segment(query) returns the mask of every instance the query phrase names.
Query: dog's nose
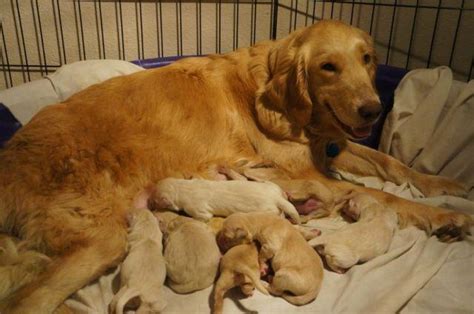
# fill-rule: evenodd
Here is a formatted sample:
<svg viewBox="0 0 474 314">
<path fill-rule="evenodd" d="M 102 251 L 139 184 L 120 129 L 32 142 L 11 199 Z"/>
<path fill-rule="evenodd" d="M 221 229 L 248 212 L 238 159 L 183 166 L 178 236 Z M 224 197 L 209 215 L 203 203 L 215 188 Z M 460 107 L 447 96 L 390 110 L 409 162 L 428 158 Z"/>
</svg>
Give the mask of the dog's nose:
<svg viewBox="0 0 474 314">
<path fill-rule="evenodd" d="M 374 102 L 367 103 L 363 105 L 358 109 L 358 113 L 365 121 L 370 122 L 375 121 L 380 115 L 382 111 L 382 107 L 380 102 L 378 101 L 372 101 Z"/>
</svg>

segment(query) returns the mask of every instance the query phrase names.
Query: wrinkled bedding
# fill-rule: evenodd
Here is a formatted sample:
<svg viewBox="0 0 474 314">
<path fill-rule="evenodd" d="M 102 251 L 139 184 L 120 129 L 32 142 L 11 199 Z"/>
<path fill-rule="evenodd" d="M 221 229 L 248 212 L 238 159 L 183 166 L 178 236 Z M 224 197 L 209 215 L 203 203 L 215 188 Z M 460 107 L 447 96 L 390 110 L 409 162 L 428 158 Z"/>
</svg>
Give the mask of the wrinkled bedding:
<svg viewBox="0 0 474 314">
<path fill-rule="evenodd" d="M 295 307 L 279 298 L 265 296 L 257 292 L 252 298 L 244 299 L 236 292 L 231 293 L 225 302 L 225 313 L 240 313 L 244 311 L 257 311 L 261 313 L 425 313 L 441 312 L 448 313 L 474 313 L 474 239 L 471 235 L 466 241 L 450 244 L 441 243 L 434 237 L 427 237 L 425 233 L 412 227 L 397 231 L 388 253 L 366 263 L 354 267 L 342 275 L 326 270 L 322 289 L 316 301 L 305 306 Z M 471 187 L 470 199 L 473 200 L 474 168 L 474 80 L 467 84 L 453 81 L 451 72 L 448 68 L 442 67 L 437 69 L 412 71 L 406 75 L 396 91 L 394 108 L 387 117 L 379 149 L 394 156 L 410 166 L 428 173 L 440 174 L 457 178 Z M 24 124 L 43 106 L 66 98 L 76 91 L 109 77 L 141 70 L 138 66 L 118 61 L 92 61 L 67 66 L 45 79 L 20 86 L 0 93 L 0 101 L 8 105 L 12 113 Z M 379 189 L 419 202 L 447 207 L 474 214 L 474 201 L 450 196 L 424 198 L 421 192 L 409 184 L 397 185 L 371 177 L 358 178 L 348 173 L 334 173 L 338 177 Z M 77 313 L 107 313 L 107 305 L 118 288 L 117 268 L 92 284 L 80 290 L 65 303 Z M 212 288 L 186 295 L 178 295 L 167 289 L 168 306 L 163 313 L 209 313 L 209 298 Z M 308 225 L 320 228 L 324 232 L 332 232 L 344 226 L 345 222 L 338 217 L 309 221 Z M 29 98 L 35 94 L 34 102 Z"/>
</svg>

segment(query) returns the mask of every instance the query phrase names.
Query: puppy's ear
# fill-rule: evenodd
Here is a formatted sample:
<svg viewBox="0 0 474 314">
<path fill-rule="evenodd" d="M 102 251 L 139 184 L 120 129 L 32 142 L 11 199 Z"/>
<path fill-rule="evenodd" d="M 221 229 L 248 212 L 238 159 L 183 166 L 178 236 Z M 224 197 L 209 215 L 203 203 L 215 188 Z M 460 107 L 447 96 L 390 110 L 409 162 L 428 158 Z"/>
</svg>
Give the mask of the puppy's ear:
<svg viewBox="0 0 474 314">
<path fill-rule="evenodd" d="M 248 240 L 250 237 L 249 232 L 243 228 L 242 228 L 238 227 L 240 228 L 235 229 L 234 240 Z"/>
<path fill-rule="evenodd" d="M 311 116 L 312 106 L 308 90 L 306 67 L 306 51 L 299 47 L 290 47 L 291 43 L 283 42 L 270 51 L 268 60 L 269 76 L 269 80 L 259 92 L 256 106 L 257 116 L 260 123 L 267 131 L 280 138 L 290 138 L 299 137 L 303 127 L 309 123 Z"/>
</svg>

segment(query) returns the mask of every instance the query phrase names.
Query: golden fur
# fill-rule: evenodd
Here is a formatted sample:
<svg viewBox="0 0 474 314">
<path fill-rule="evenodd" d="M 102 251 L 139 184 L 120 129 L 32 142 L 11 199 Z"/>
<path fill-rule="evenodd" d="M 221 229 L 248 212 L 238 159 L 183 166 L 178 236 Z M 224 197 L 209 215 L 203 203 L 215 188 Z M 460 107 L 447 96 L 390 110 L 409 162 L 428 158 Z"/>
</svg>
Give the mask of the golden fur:
<svg viewBox="0 0 474 314">
<path fill-rule="evenodd" d="M 53 259 L 47 270 L 0 305 L 0 311 L 11 313 L 50 313 L 68 296 L 121 261 L 126 251 L 126 210 L 131 207 L 135 194 L 147 184 L 168 177 L 203 172 L 212 164 L 231 164 L 240 159 L 273 161 L 292 178 L 320 180 L 337 196 L 353 189 L 364 190 L 399 213 L 402 225 L 414 224 L 429 231 L 435 231 L 444 240 L 462 238 L 470 221 L 467 216 L 446 210 L 413 203 L 378 191 L 364 189 L 345 182 L 329 180 L 321 172 L 332 163 L 325 155 L 324 149 L 327 142 L 338 142 L 344 148 L 347 138 L 353 137 L 346 130 L 365 129 L 370 125 L 357 114 L 362 104 L 378 107 L 374 88 L 375 58 L 372 42 L 369 36 L 360 30 L 338 22 L 324 21 L 293 33 L 281 40 L 263 42 L 255 46 L 223 55 L 186 59 L 165 67 L 114 78 L 83 90 L 61 103 L 44 108 L 25 127 L 20 130 L 0 153 L 0 229 L 17 236 Z M 442 178 L 425 176 L 408 169 L 390 157 L 365 149 L 365 163 L 353 164 L 356 154 L 351 143 L 334 162 L 335 166 L 356 167 L 359 172 L 375 173 L 383 177 L 409 181 L 429 195 L 439 193 L 458 194 L 463 192 L 462 186 Z"/>
</svg>

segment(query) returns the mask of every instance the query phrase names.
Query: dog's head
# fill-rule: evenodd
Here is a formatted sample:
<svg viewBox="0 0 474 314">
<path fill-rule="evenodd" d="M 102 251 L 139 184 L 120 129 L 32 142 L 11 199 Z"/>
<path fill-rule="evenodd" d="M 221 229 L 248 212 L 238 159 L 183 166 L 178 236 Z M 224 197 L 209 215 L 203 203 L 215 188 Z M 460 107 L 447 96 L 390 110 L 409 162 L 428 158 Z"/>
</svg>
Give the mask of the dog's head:
<svg viewBox="0 0 474 314">
<path fill-rule="evenodd" d="M 253 241 L 252 236 L 250 232 L 246 226 L 244 221 L 240 219 L 236 219 L 232 216 L 229 216 L 224 222 L 221 230 L 217 235 L 217 242 L 221 250 L 225 252 L 229 249 L 239 244 L 250 243 Z"/>
<path fill-rule="evenodd" d="M 268 80 L 264 87 L 260 89 L 260 100 L 257 105 L 257 115 L 262 126 L 277 136 L 295 136 L 306 129 L 313 134 L 326 133 L 333 137 L 358 139 L 370 136 L 371 128 L 383 110 L 375 88 L 376 56 L 371 37 L 361 30 L 336 21 L 322 21 L 316 24 L 292 33 L 285 39 L 280 41 L 271 49 L 268 59 Z"/>
</svg>

